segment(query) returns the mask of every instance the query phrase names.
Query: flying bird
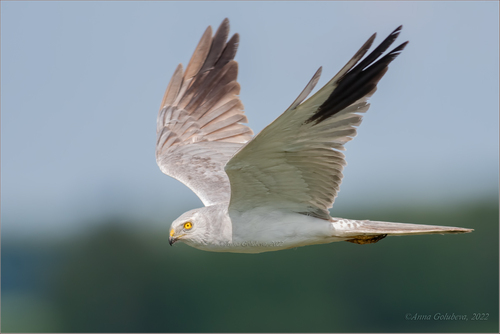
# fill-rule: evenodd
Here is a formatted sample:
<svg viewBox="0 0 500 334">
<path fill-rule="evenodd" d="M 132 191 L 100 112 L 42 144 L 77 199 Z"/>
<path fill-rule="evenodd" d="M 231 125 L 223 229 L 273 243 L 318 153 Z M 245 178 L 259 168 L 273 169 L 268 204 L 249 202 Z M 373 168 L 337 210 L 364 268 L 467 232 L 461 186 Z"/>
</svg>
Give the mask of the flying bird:
<svg viewBox="0 0 500 334">
<path fill-rule="evenodd" d="M 171 224 L 169 235 L 170 246 L 179 240 L 200 250 L 222 252 L 257 253 L 341 241 L 363 244 L 375 243 L 387 236 L 454 233 L 466 233 L 474 230 L 464 228 L 348 219 L 331 217 L 329 212 L 339 191 L 345 164 L 344 145 L 354 137 L 363 115 L 369 108 L 367 101 L 376 91 L 377 84 L 387 71 L 389 65 L 402 51 L 409 42 L 403 43 L 384 55 L 399 34 L 403 26 L 398 27 L 377 47 L 365 57 L 377 34 L 372 35 L 337 74 L 310 98 L 306 99 L 320 79 L 321 67 L 291 105 L 275 120 L 254 137 L 251 128 L 243 124 L 247 122 L 239 96 L 240 86 L 237 80 L 238 64 L 234 59 L 239 42 L 239 35 L 235 34 L 229 39 L 229 21 L 226 17 L 213 36 L 211 26 L 207 28 L 197 46 L 185 71 L 181 63 L 177 66 L 162 100 L 157 120 L 156 160 L 162 172 L 181 181 L 197 194 L 205 206 L 184 213 Z"/>
</svg>

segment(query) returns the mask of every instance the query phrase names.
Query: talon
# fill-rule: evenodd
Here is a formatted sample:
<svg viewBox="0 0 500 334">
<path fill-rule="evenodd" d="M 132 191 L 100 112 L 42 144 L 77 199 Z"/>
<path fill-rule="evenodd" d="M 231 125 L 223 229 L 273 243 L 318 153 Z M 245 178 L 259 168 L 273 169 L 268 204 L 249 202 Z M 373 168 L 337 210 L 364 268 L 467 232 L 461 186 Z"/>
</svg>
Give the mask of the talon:
<svg viewBox="0 0 500 334">
<path fill-rule="evenodd" d="M 375 243 L 381 240 L 387 236 L 387 234 L 381 234 L 383 235 L 371 236 L 358 236 L 353 239 L 345 241 L 353 243 L 358 244 L 368 244 Z"/>
</svg>

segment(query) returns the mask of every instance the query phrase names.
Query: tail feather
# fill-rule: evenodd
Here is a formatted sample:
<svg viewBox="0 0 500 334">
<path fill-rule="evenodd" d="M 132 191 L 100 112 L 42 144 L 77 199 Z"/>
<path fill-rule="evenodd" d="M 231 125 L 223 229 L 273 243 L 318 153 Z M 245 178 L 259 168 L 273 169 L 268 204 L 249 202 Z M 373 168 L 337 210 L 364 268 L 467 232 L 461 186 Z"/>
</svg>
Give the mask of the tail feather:
<svg viewBox="0 0 500 334">
<path fill-rule="evenodd" d="M 474 229 L 446 226 L 442 226 L 418 224 L 398 223 L 389 222 L 371 221 L 367 220 L 363 221 L 340 219 L 339 220 L 333 219 L 333 224 L 338 236 L 355 238 L 360 237 L 384 235 L 393 236 L 415 235 L 434 234 L 469 233 Z"/>
</svg>

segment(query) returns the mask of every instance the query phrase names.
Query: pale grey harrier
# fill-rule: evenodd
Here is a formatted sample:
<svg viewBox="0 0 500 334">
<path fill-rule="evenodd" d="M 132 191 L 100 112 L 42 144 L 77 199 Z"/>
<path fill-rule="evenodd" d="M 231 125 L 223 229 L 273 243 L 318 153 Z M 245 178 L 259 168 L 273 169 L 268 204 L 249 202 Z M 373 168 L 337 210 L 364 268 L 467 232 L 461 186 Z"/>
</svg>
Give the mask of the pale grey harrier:
<svg viewBox="0 0 500 334">
<path fill-rule="evenodd" d="M 374 33 L 347 64 L 329 82 L 310 98 L 305 100 L 319 80 L 321 67 L 297 98 L 282 115 L 255 136 L 250 128 L 242 124 L 247 121 L 242 104 L 238 97 L 240 86 L 237 81 L 238 64 L 234 60 L 239 40 L 237 33 L 228 40 L 229 22 L 226 18 L 212 38 L 211 26 L 205 31 L 185 71 L 181 64 L 176 69 L 163 98 L 157 121 L 156 160 L 162 172 L 181 181 L 195 192 L 206 206 L 186 212 L 171 224 L 169 243 L 180 240 L 195 248 L 209 251 L 255 253 L 337 241 L 347 241 L 360 244 L 373 243 L 389 235 L 401 235 L 472 232 L 464 228 L 332 218 L 328 211 L 337 195 L 342 178 L 342 170 L 346 164 L 343 152 L 345 143 L 353 139 L 365 113 L 369 107 L 367 100 L 376 90 L 376 85 L 388 70 L 388 65 L 401 53 L 408 41 L 383 55 L 400 33 L 402 26 L 393 31 L 378 47 L 362 60 L 375 38 Z"/>
</svg>

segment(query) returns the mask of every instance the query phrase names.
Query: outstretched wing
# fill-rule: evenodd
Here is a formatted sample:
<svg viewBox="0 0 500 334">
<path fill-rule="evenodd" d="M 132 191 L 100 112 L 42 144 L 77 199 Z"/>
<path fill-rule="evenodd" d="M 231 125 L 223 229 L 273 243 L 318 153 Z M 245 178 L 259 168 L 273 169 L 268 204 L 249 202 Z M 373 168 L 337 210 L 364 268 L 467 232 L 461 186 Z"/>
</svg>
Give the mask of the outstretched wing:
<svg viewBox="0 0 500 334">
<path fill-rule="evenodd" d="M 255 207 L 264 207 L 269 206 L 275 209 L 283 209 L 315 216 L 326 220 L 331 219 L 328 210 L 333 204 L 343 176 L 341 172 L 346 164 L 343 153 L 344 145 L 356 135 L 356 127 L 361 123 L 362 115 L 369 107 L 367 100 L 376 90 L 376 85 L 386 72 L 389 64 L 401 52 L 408 42 L 402 44 L 384 56 L 378 59 L 394 41 L 401 30 L 401 25 L 364 59 L 360 61 L 372 44 L 375 34 L 371 37 L 333 79 L 306 101 L 302 102 L 312 90 L 319 77 L 319 70 L 293 104 L 279 117 L 255 137 L 228 162 L 225 168 L 231 184 L 231 193 L 230 210 L 245 211 Z"/>
<path fill-rule="evenodd" d="M 225 164 L 238 149 L 252 137 L 252 129 L 240 123 L 247 121 L 242 104 L 238 97 L 240 87 L 237 81 L 238 64 L 233 59 L 238 48 L 239 34 L 234 34 L 228 42 L 229 22 L 226 17 L 213 37 L 211 27 L 207 27 L 184 73 L 181 63 L 176 69 L 163 98 L 157 120 L 156 160 L 162 172 L 181 181 L 196 193 L 206 206 L 229 200 L 230 188 L 228 179 L 224 169 Z"/>
</svg>

